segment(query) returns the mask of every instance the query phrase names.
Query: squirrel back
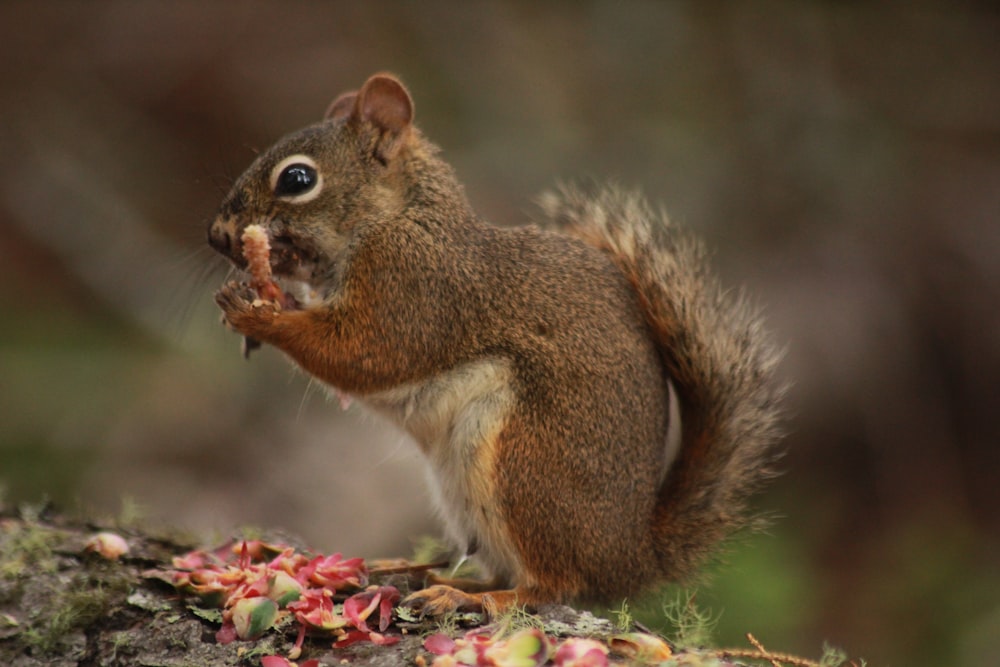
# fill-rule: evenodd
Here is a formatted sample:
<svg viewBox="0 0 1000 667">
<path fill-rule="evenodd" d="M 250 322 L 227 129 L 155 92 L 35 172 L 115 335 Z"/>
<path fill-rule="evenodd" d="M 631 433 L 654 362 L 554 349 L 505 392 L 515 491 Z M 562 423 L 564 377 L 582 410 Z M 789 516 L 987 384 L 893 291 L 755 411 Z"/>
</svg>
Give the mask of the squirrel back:
<svg viewBox="0 0 1000 667">
<path fill-rule="evenodd" d="M 679 396 L 682 440 L 680 450 L 660 488 L 652 528 L 662 572 L 669 581 L 688 580 L 721 540 L 746 524 L 746 499 L 773 475 L 774 446 L 780 435 L 782 387 L 773 378 L 781 355 L 766 338 L 761 318 L 744 294 L 727 295 L 710 271 L 701 242 L 675 227 L 663 213 L 656 214 L 641 196 L 609 187 L 591 194 L 569 186 L 540 197 L 541 208 L 553 226 L 607 253 L 625 275 L 637 295 L 675 390 Z"/>
<path fill-rule="evenodd" d="M 495 578 L 488 584 L 436 579 L 408 600 L 433 615 L 461 608 L 632 596 L 657 581 L 687 579 L 721 539 L 744 523 L 746 497 L 769 475 L 770 449 L 777 436 L 779 390 L 772 379 L 777 358 L 745 298 L 726 297 L 710 273 L 699 245 L 651 210 L 640 197 L 610 188 L 591 194 L 568 188 L 541 198 L 550 229 L 495 227 L 475 216 L 460 184 L 433 144 L 412 125 L 413 105 L 407 90 L 391 75 L 373 75 L 360 90 L 335 99 L 324 121 L 286 137 L 258 157 L 236 183 L 208 232 L 211 245 L 256 276 L 251 283 L 229 282 L 216 295 L 228 324 L 247 337 L 277 347 L 307 372 L 339 391 L 349 392 L 411 433 L 426 457 L 432 490 L 451 538 L 468 554 L 475 553 Z M 249 253 L 245 238 L 249 228 L 271 246 Z M 681 424 L 670 424 L 675 403 Z M 270 284 L 271 268 L 284 284 Z M 670 445 L 679 427 L 680 446 Z"/>
</svg>

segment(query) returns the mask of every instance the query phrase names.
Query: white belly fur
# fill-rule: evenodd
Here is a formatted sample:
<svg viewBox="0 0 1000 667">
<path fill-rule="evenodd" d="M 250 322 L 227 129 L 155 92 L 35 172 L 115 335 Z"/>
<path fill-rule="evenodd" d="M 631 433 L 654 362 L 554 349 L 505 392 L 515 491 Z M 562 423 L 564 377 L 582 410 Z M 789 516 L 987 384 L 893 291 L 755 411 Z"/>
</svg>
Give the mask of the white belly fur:
<svg viewBox="0 0 1000 667">
<path fill-rule="evenodd" d="M 491 575 L 510 577 L 521 572 L 519 560 L 498 516 L 495 488 L 496 439 L 502 430 L 515 399 L 510 383 L 510 363 L 502 359 L 490 359 L 466 364 L 423 382 L 400 386 L 393 389 L 362 397 L 363 401 L 398 424 L 414 437 L 427 457 L 429 486 L 449 536 L 461 548 L 477 547 L 476 555 Z"/>
</svg>

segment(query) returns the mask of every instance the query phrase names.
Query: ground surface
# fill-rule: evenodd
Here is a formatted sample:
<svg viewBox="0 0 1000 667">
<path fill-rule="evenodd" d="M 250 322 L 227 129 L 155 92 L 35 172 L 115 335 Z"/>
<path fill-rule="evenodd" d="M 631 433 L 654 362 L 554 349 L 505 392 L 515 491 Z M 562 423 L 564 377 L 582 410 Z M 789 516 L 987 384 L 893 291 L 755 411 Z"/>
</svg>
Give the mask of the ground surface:
<svg viewBox="0 0 1000 667">
<path fill-rule="evenodd" d="M 0 664 L 12 667 L 144 666 L 153 667 L 260 665 L 264 655 L 288 656 L 297 635 L 295 624 L 288 623 L 256 640 L 219 643 L 216 634 L 219 630 L 219 619 L 199 608 L 198 601 L 177 592 L 163 573 L 170 569 L 171 559 L 198 546 L 177 535 L 154 534 L 136 527 L 102 525 L 65 518 L 42 508 L 0 509 Z M 307 637 L 300 662 L 317 659 L 320 665 L 386 665 L 429 664 L 435 657 L 424 648 L 425 637 L 443 629 L 436 623 L 414 619 L 410 623 L 396 616 L 385 634 L 400 640 L 391 646 L 378 646 L 366 641 L 344 648 L 333 648 L 329 636 Z M 529 622 L 553 639 L 581 635 L 598 637 L 605 645 L 609 636 L 624 632 L 611 622 L 568 607 L 545 608 Z M 739 665 L 733 652 L 717 651 L 675 653 L 665 665 Z M 95 534 L 110 529 L 127 540 L 129 553 L 115 559 L 87 549 Z M 766 665 L 819 665 L 813 662 L 761 653 Z M 461 637 L 469 629 L 454 621 L 444 630 L 453 637 Z M 611 654 L 612 663 L 633 661 Z M 745 658 L 755 651 L 742 651 Z"/>
</svg>

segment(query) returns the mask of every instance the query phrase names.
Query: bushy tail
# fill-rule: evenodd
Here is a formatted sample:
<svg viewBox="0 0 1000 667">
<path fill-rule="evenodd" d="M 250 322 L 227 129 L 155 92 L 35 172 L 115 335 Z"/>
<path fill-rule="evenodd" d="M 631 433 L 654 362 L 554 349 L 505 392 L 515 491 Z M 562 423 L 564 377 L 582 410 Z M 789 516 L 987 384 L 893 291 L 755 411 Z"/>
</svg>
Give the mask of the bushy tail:
<svg viewBox="0 0 1000 667">
<path fill-rule="evenodd" d="M 772 475 L 773 447 L 779 434 L 781 388 L 773 377 L 780 355 L 767 341 L 759 315 L 743 295 L 726 294 L 709 270 L 701 244 L 672 226 L 665 215 L 655 213 L 640 195 L 609 188 L 591 194 L 565 187 L 539 199 L 544 213 L 559 229 L 609 253 L 632 284 L 637 293 L 680 402 L 682 430 L 682 447 L 662 486 L 651 529 L 664 576 L 672 580 L 688 579 L 722 538 L 746 524 L 746 498 Z"/>
</svg>

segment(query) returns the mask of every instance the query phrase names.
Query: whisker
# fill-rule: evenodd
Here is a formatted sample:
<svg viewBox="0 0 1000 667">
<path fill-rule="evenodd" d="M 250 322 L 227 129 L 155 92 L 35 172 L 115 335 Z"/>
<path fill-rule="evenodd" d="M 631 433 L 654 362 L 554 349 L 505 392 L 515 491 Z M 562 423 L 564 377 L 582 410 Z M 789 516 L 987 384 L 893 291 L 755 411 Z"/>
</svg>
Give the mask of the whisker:
<svg viewBox="0 0 1000 667">
<path fill-rule="evenodd" d="M 316 379 L 310 376 L 303 392 L 296 414 L 296 422 L 300 424 L 302 420 L 309 401 L 316 391 L 322 388 Z"/>
</svg>

